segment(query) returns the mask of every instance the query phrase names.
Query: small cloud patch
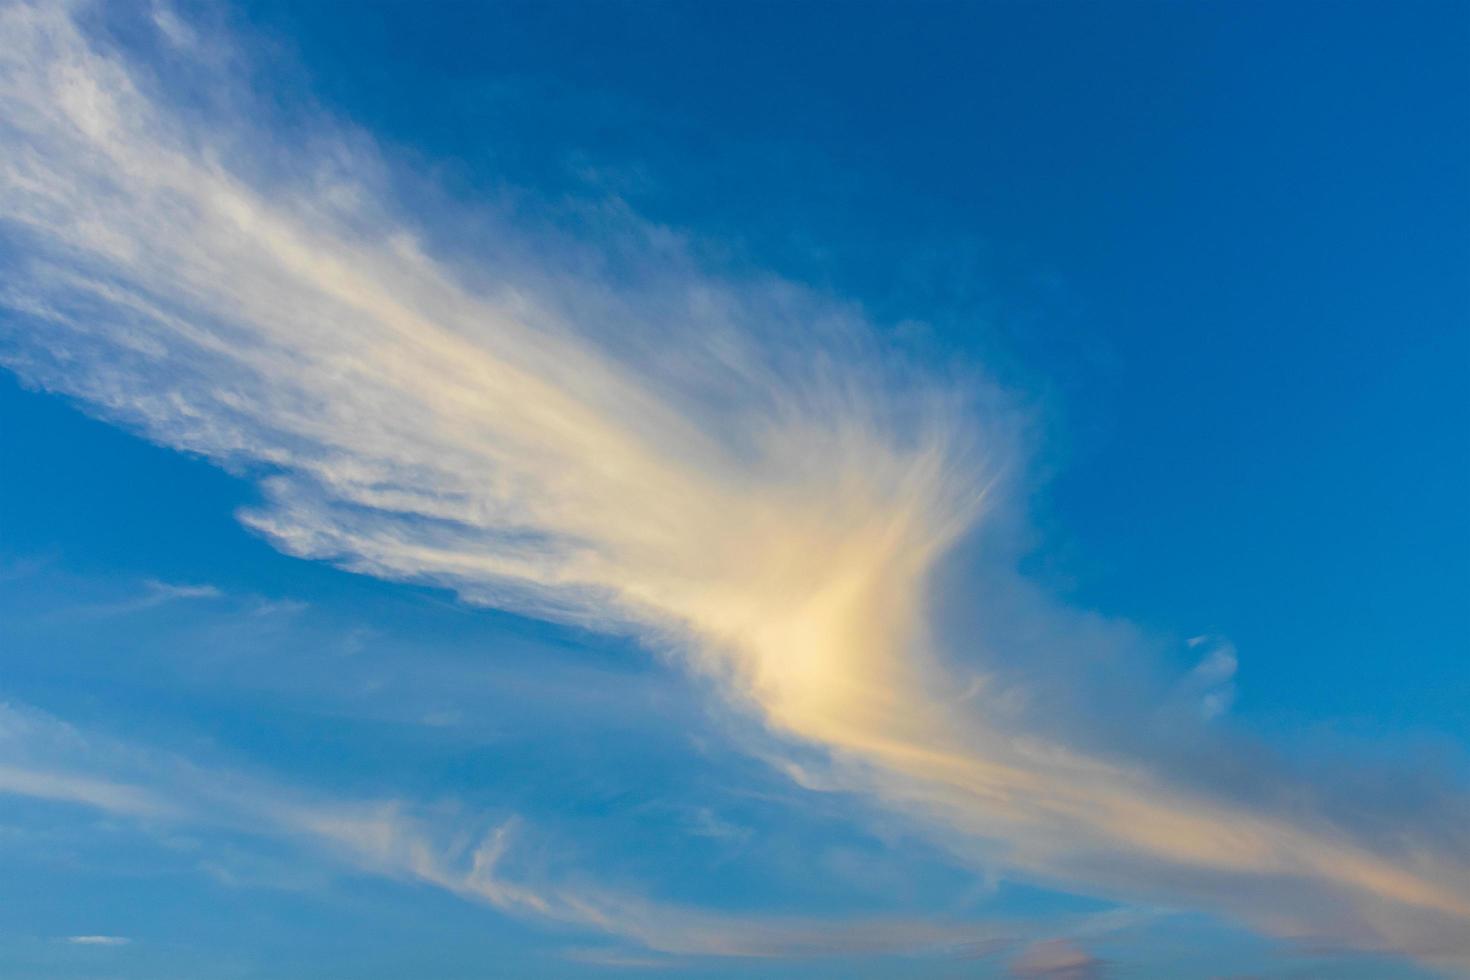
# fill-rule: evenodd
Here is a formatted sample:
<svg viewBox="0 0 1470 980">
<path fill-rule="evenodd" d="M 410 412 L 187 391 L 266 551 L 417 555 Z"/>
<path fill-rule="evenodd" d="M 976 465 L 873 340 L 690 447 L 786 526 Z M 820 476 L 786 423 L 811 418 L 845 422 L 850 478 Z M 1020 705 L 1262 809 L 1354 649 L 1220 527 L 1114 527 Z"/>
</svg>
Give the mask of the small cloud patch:
<svg viewBox="0 0 1470 980">
<path fill-rule="evenodd" d="M 1095 980 L 1103 976 L 1103 963 L 1085 950 L 1066 940 L 1057 939 L 1037 943 L 1028 947 L 1010 963 L 1008 969 L 1011 977 L 1035 980 Z"/>
</svg>

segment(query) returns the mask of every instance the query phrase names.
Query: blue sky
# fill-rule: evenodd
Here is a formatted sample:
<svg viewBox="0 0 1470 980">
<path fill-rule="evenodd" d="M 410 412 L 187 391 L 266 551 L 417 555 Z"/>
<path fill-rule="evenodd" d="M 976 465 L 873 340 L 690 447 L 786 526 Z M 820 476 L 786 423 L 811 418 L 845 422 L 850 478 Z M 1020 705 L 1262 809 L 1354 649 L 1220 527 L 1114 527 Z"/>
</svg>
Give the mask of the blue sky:
<svg viewBox="0 0 1470 980">
<path fill-rule="evenodd" d="M 0 974 L 45 978 L 686 976 L 983 977 L 1455 977 L 1470 968 L 1470 764 L 1470 283 L 1468 13 L 1455 4 L 497 5 L 26 5 L 0 9 Z"/>
</svg>

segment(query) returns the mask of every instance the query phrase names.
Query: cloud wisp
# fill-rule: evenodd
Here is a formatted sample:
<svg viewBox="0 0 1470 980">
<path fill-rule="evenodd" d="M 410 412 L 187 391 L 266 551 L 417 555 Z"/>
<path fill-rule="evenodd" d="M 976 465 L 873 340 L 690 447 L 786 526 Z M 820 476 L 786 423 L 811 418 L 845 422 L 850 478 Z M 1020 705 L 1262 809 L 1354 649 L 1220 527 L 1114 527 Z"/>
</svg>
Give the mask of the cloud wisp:
<svg viewBox="0 0 1470 980">
<path fill-rule="evenodd" d="M 216 587 L 208 585 L 177 584 L 150 580 L 144 584 L 144 594 L 120 601 L 83 606 L 71 610 L 69 614 L 101 618 L 125 615 L 146 611 L 180 601 L 215 600 L 223 597 L 223 593 Z"/>
<path fill-rule="evenodd" d="M 68 7 L 12 4 L 0 14 L 0 204 L 12 272 L 2 284 L 4 362 L 30 383 L 65 394 L 162 444 L 201 455 L 260 479 L 266 502 L 241 518 L 284 551 L 384 578 L 441 584 L 472 600 L 633 634 L 700 674 L 779 737 L 829 754 L 827 779 L 915 815 L 947 838 L 981 842 L 995 864 L 1053 883 L 1222 911 L 1276 933 L 1349 937 L 1361 945 L 1450 960 L 1470 958 L 1470 873 L 1465 852 L 1413 840 L 1369 841 L 1314 815 L 1259 808 L 1170 782 L 1147 767 L 1009 727 L 951 693 L 960 688 L 932 633 L 927 587 L 937 564 L 983 516 L 1007 453 L 1006 426 L 975 419 L 952 389 L 881 367 L 855 314 L 785 283 L 723 281 L 678 261 L 658 276 L 601 276 L 506 229 L 485 269 L 431 255 L 419 224 L 391 212 L 386 166 L 365 136 L 324 120 L 305 150 L 231 118 L 174 105 L 154 73 L 84 29 Z M 1207 713 L 1224 705 L 1233 655 L 1202 666 Z M 643 243 L 668 236 L 630 221 Z"/>
<path fill-rule="evenodd" d="M 1023 978 L 1059 980 L 1094 980 L 1103 976 L 1102 963 L 1090 954 L 1073 944 L 1064 940 L 1049 940 L 1029 947 L 1009 963 L 1008 970 L 1012 977 Z"/>
<path fill-rule="evenodd" d="M 932 953 L 980 943 L 1006 944 L 1036 933 L 1038 924 L 1015 919 L 998 922 L 880 918 L 850 920 L 753 915 L 709 910 L 654 900 L 630 889 L 602 884 L 583 875 L 560 875 L 516 860 L 515 845 L 535 832 L 515 816 L 488 817 L 443 805 L 423 808 L 402 800 L 350 801 L 325 798 L 236 772 L 201 767 L 191 761 L 98 736 L 27 706 L 0 703 L 0 793 L 84 808 L 131 820 L 166 839 L 170 828 L 243 834 L 291 844 L 341 870 L 430 885 L 518 918 L 621 939 L 667 957 L 788 958 Z M 83 945 L 122 945 L 129 939 L 99 935 L 70 937 L 67 942 Z"/>
</svg>

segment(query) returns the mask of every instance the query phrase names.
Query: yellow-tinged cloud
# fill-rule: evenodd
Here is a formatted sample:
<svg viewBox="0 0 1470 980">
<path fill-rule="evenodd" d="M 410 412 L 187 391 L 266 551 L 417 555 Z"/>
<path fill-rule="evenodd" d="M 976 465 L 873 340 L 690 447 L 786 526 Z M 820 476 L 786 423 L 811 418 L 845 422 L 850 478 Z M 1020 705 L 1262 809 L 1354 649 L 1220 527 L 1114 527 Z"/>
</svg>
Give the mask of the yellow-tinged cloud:
<svg viewBox="0 0 1470 980">
<path fill-rule="evenodd" d="M 474 291 L 374 202 L 382 187 L 344 171 L 340 161 L 264 144 L 247 165 L 224 156 L 244 143 L 234 123 L 185 126 L 133 65 L 90 44 L 64 8 L 15 5 L 0 12 L 0 198 L 11 247 L 28 261 L 4 282 L 8 363 L 29 381 L 73 395 L 162 443 L 263 472 L 269 503 L 243 519 L 284 549 L 383 577 L 443 583 L 470 599 L 641 633 L 651 645 L 674 652 L 780 734 L 830 751 L 844 780 L 951 833 L 992 842 L 1003 865 L 1080 888 L 1198 903 L 1279 931 L 1350 934 L 1363 944 L 1470 957 L 1470 878 L 1464 854 L 1371 845 L 1340 830 L 1172 786 L 1141 763 L 1128 765 L 963 711 L 947 693 L 958 687 L 927 633 L 926 582 L 936 563 L 980 516 L 1002 450 L 955 410 L 951 394 L 898 384 L 865 353 L 862 326 L 819 300 L 777 283 L 731 285 L 683 271 L 639 292 L 572 275 L 510 242 Z"/>
</svg>

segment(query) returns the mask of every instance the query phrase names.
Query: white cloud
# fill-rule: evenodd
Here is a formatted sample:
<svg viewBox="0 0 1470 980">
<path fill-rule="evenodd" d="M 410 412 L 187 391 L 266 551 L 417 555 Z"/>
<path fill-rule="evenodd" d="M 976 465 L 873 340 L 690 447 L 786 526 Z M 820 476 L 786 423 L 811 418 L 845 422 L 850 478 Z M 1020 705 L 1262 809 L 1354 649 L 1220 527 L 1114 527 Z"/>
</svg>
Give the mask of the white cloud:
<svg viewBox="0 0 1470 980">
<path fill-rule="evenodd" d="M 84 805 L 136 816 L 161 816 L 170 813 L 169 805 L 146 791 L 113 781 L 66 773 L 57 773 L 0 764 L 0 792 Z"/>
<path fill-rule="evenodd" d="M 1008 971 L 1012 977 L 1057 980 L 1093 980 L 1103 975 L 1103 963 L 1068 940 L 1056 939 L 1038 943 L 1027 948 L 1009 963 Z"/>
<path fill-rule="evenodd" d="M 663 970 L 683 966 L 683 961 L 673 958 L 652 956 L 615 949 L 591 948 L 574 948 L 563 951 L 563 957 L 574 962 L 619 969 L 648 970 Z"/>
<path fill-rule="evenodd" d="M 108 617 L 129 615 L 153 609 L 173 603 L 224 598 L 224 594 L 215 586 L 204 584 L 195 585 L 168 583 L 155 580 L 144 581 L 142 594 L 114 601 L 75 605 L 67 610 L 68 616 Z"/>
<path fill-rule="evenodd" d="M 307 854 L 332 861 L 337 868 L 430 885 L 517 917 L 620 938 L 669 956 L 782 957 L 908 952 L 996 938 L 997 927 L 984 922 L 875 919 L 860 921 L 721 913 L 654 900 L 628 889 L 603 886 L 584 873 L 559 878 L 544 871 L 515 868 L 514 843 L 531 831 L 515 816 L 487 822 L 485 816 L 394 800 L 361 802 L 327 799 L 237 773 L 200 768 L 187 760 L 88 734 L 34 708 L 0 704 L 0 793 L 81 806 L 139 821 L 142 827 L 166 836 L 169 827 L 221 830 L 295 843 Z M 235 860 L 227 845 L 221 855 L 201 859 L 199 870 L 224 883 L 296 887 L 313 879 L 304 866 L 272 866 L 240 874 L 221 862 Z M 78 937 L 77 942 L 102 944 L 110 937 Z M 1009 923 L 1006 932 L 1024 930 L 1024 924 Z"/>
<path fill-rule="evenodd" d="M 831 754 L 822 779 L 918 815 L 947 840 L 979 841 L 993 863 L 1042 880 L 1113 894 L 1167 895 L 1286 933 L 1345 933 L 1366 944 L 1470 957 L 1470 861 L 1408 835 L 1366 841 L 1315 815 L 1256 806 L 1166 780 L 1141 760 L 1121 760 L 1007 724 L 981 691 L 957 703 L 964 684 L 933 643 L 927 587 L 936 565 L 984 512 L 1008 451 L 1009 421 L 978 425 L 952 391 L 880 366 L 853 312 L 780 282 L 727 283 L 697 272 L 658 229 L 622 224 L 654 253 L 627 285 L 566 271 L 577 263 L 504 227 L 488 261 L 471 274 L 429 254 L 411 223 L 385 213 L 382 163 L 366 138 L 323 121 L 314 152 L 280 146 L 236 120 L 185 124 L 152 94 L 145 72 L 90 45 L 63 8 L 13 4 L 0 17 L 0 209 L 21 271 L 3 284 L 5 362 L 30 382 L 74 396 L 152 439 L 261 476 L 268 503 L 242 519 L 285 551 L 386 578 L 447 585 L 468 599 L 637 634 L 704 676 L 781 737 Z M 601 923 L 662 950 L 678 943 L 639 931 L 620 906 L 523 893 L 479 868 L 454 877 L 413 842 L 371 819 L 301 815 L 319 834 L 490 903 Z M 1220 677 L 1202 710 L 1224 710 Z"/>
<path fill-rule="evenodd" d="M 1188 640 L 1189 647 L 1200 652 L 1201 658 L 1185 680 L 1185 688 L 1198 700 L 1200 713 L 1207 719 L 1215 718 L 1229 710 L 1235 699 L 1234 679 L 1238 666 L 1238 659 L 1234 645 L 1218 637 L 1198 636 Z"/>
<path fill-rule="evenodd" d="M 211 585 L 192 585 L 168 583 L 153 580 L 146 583 L 150 593 L 161 601 L 168 601 L 180 599 L 206 599 L 219 598 L 223 595 L 219 589 Z"/>
<path fill-rule="evenodd" d="M 98 946 L 121 946 L 130 944 L 132 940 L 126 937 L 103 935 L 76 935 L 67 937 L 66 942 L 73 945 Z"/>
<path fill-rule="evenodd" d="M 199 43 L 195 32 L 175 12 L 168 4 L 154 0 L 151 12 L 152 22 L 162 36 L 175 48 L 186 49 L 195 47 Z"/>
</svg>

